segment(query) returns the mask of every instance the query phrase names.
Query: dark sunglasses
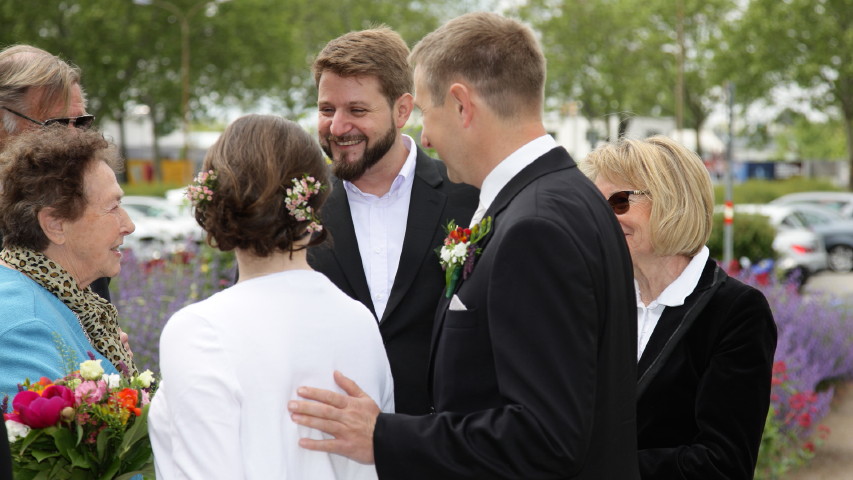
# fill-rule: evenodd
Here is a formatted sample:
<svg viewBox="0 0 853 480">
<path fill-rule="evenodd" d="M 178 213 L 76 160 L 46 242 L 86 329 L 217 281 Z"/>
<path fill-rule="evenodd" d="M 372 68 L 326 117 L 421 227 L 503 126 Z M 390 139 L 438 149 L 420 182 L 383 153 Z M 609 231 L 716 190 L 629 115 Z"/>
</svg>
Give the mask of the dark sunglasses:
<svg viewBox="0 0 853 480">
<path fill-rule="evenodd" d="M 627 213 L 630 208 L 630 204 L 629 199 L 630 195 L 646 195 L 651 193 L 647 191 L 637 190 L 628 190 L 624 191 L 619 191 L 612 194 L 607 200 L 613 211 L 617 215 L 621 215 Z"/>
<path fill-rule="evenodd" d="M 66 126 L 70 125 L 77 128 L 88 129 L 93 123 L 96 118 L 92 115 L 85 115 L 74 117 L 65 117 L 48 119 L 43 122 L 34 119 L 28 116 L 4 106 L 0 106 L 3 109 L 15 115 L 30 121 L 36 124 L 44 127 L 56 124 Z"/>
</svg>

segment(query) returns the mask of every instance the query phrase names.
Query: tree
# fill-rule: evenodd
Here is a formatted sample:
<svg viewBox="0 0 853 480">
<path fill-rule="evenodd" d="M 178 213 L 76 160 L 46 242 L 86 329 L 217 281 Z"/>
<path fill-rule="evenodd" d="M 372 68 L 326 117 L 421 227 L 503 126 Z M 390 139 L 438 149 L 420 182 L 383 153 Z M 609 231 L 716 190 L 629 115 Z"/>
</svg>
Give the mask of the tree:
<svg viewBox="0 0 853 480">
<path fill-rule="evenodd" d="M 167 0 L 171 8 L 159 8 L 156 0 L 147 6 L 128 0 L 4 0 L 0 5 L 0 47 L 15 43 L 29 43 L 44 49 L 78 65 L 83 72 L 83 84 L 88 93 L 89 109 L 102 120 L 112 119 L 121 123 L 129 106 L 141 103 L 150 107 L 157 151 L 157 137 L 172 131 L 182 120 L 182 49 L 180 19 L 175 10 L 188 14 L 190 52 L 189 79 L 189 110 L 192 121 L 208 121 L 214 106 L 232 106 L 245 110 L 253 109 L 262 101 L 275 107 L 280 114 L 293 118 L 304 114 L 315 102 L 314 82 L 310 70 L 311 59 L 327 41 L 345 32 L 384 23 L 396 29 L 411 44 L 436 27 L 444 6 L 452 4 L 450 0 L 427 2 L 390 0 L 359 2 L 352 0 L 237 0 Z M 464 2 L 452 2 L 457 9 Z"/>
<path fill-rule="evenodd" d="M 712 109 L 719 101 L 722 79 L 714 74 L 718 61 L 717 46 L 722 40 L 718 24 L 735 9 L 733 0 L 680 0 L 674 4 L 669 0 L 601 0 L 597 1 L 561 0 L 531 0 L 518 13 L 542 32 L 542 41 L 549 63 L 548 94 L 561 101 L 582 100 L 584 116 L 593 119 L 616 113 L 620 119 L 619 136 L 623 136 L 632 115 L 675 115 L 682 127 L 682 116 L 677 104 L 680 98 L 684 100 L 684 124 L 696 129 L 700 154 L 699 133 Z"/>
<path fill-rule="evenodd" d="M 730 64 L 736 71 L 732 74 L 737 81 L 739 95 L 747 100 L 770 97 L 775 85 L 792 83 L 802 88 L 802 95 L 809 100 L 812 108 L 822 111 L 842 122 L 846 141 L 846 158 L 851 167 L 848 188 L 853 189 L 853 0 L 751 0 L 739 21 L 735 23 L 731 33 Z"/>
<path fill-rule="evenodd" d="M 639 0 L 612 0 L 590 1 L 558 0 L 531 0 L 517 13 L 541 33 L 543 46 L 548 62 L 547 96 L 558 104 L 572 100 L 583 102 L 582 114 L 592 121 L 615 113 L 619 118 L 619 132 L 614 136 L 622 136 L 627 129 L 628 123 L 634 115 L 648 113 L 660 100 L 658 84 L 660 69 L 651 68 L 650 63 L 664 55 L 648 42 L 648 30 L 642 28 L 650 12 L 647 2 Z"/>
<path fill-rule="evenodd" d="M 720 45 L 724 43 L 723 32 L 719 27 L 737 10 L 734 0 L 676 0 L 674 9 L 671 1 L 654 1 L 650 24 L 655 28 L 662 50 L 674 54 L 662 64 L 669 72 L 663 76 L 677 79 L 672 106 L 677 106 L 681 95 L 684 109 L 678 128 L 689 127 L 696 132 L 697 153 L 702 156 L 702 145 L 700 141 L 700 134 L 710 113 L 723 99 L 723 85 L 727 78 L 720 74 L 719 66 L 721 62 Z M 676 117 L 682 114 L 676 110 Z"/>
</svg>

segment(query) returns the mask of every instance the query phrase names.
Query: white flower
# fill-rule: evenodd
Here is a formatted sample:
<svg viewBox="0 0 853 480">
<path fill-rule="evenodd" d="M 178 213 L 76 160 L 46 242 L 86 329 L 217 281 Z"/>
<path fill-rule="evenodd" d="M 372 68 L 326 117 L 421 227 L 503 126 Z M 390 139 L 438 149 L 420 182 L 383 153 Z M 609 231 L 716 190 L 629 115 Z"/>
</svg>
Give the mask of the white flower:
<svg viewBox="0 0 853 480">
<path fill-rule="evenodd" d="M 10 444 L 16 441 L 17 439 L 25 437 L 30 431 L 30 427 L 15 421 L 11 420 L 5 420 L 5 428 L 6 426 L 8 440 Z"/>
<path fill-rule="evenodd" d="M 104 370 L 101 366 L 101 359 L 97 360 L 89 360 L 85 361 L 80 364 L 80 373 L 82 377 L 88 380 L 95 380 L 100 379 L 103 374 L 104 374 Z"/>
<path fill-rule="evenodd" d="M 114 389 L 119 387 L 121 379 L 120 375 L 116 374 L 104 374 L 101 378 L 107 385 L 108 389 Z"/>
<path fill-rule="evenodd" d="M 452 246 L 446 246 L 441 248 L 440 253 L 440 257 L 443 263 L 451 263 L 452 250 Z"/>
<path fill-rule="evenodd" d="M 468 244 L 466 243 L 458 243 L 454 245 L 453 252 L 453 256 L 458 259 L 463 260 L 467 256 Z"/>
<path fill-rule="evenodd" d="M 138 379 L 140 382 L 143 388 L 149 388 L 154 378 L 153 372 L 149 370 L 145 370 L 145 371 L 138 375 Z"/>
</svg>

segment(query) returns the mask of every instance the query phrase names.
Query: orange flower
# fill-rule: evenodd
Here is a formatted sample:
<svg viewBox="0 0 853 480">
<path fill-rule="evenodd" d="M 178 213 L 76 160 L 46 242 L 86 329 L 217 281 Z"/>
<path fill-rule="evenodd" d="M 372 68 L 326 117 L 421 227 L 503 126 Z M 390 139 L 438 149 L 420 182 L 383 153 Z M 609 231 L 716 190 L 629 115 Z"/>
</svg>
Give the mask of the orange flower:
<svg viewBox="0 0 853 480">
<path fill-rule="evenodd" d="M 44 390 L 49 386 L 53 384 L 52 380 L 46 377 L 41 377 L 39 381 L 35 383 L 29 385 L 28 390 L 35 392 L 41 395 Z"/>
<path fill-rule="evenodd" d="M 125 388 L 117 393 L 118 402 L 121 407 L 133 413 L 137 416 L 141 416 L 141 409 L 137 407 L 138 403 L 138 391 L 130 388 Z"/>
</svg>

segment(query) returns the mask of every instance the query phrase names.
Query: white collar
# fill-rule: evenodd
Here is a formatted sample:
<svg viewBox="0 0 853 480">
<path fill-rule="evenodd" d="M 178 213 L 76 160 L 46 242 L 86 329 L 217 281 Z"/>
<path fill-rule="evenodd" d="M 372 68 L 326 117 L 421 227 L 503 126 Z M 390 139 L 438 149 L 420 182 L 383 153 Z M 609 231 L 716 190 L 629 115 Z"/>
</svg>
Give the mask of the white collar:
<svg viewBox="0 0 853 480">
<path fill-rule="evenodd" d="M 709 250 L 707 246 L 703 246 L 701 250 L 693 257 L 688 265 L 681 273 L 649 306 L 650 308 L 654 304 L 669 306 L 671 307 L 683 305 L 687 297 L 695 290 L 705 266 L 709 257 Z M 638 300 L 639 302 L 639 290 L 637 290 Z"/>
<path fill-rule="evenodd" d="M 408 154 L 406 160 L 394 180 L 390 189 L 383 197 L 397 195 L 405 184 L 411 184 L 413 181 L 413 174 L 415 170 L 417 153 L 417 149 L 412 138 L 406 134 L 402 134 L 402 140 L 404 145 L 408 150 Z M 360 190 L 356 185 L 351 182 L 344 180 L 343 183 L 346 190 L 362 197 L 375 197 L 375 195 L 365 193 Z"/>
<path fill-rule="evenodd" d="M 500 192 L 519 172 L 558 145 L 551 135 L 546 134 L 531 141 L 519 148 L 499 163 L 483 180 L 479 197 L 480 203 L 484 208 L 488 208 Z"/>
</svg>

